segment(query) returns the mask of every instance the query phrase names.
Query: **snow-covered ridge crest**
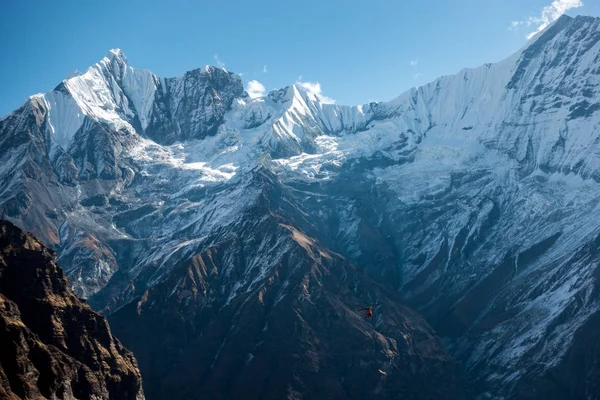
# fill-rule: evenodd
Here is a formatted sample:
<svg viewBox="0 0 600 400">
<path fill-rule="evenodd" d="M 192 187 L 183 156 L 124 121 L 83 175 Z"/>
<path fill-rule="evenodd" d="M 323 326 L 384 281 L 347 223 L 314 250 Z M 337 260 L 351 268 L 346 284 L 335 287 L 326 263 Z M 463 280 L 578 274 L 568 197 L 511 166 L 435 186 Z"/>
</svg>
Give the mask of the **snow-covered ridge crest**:
<svg viewBox="0 0 600 400">
<path fill-rule="evenodd" d="M 81 128 L 84 117 L 106 124 L 118 130 L 125 129 L 133 134 L 144 135 L 151 124 L 152 131 L 179 131 L 189 128 L 175 121 L 181 113 L 188 114 L 190 119 L 206 118 L 198 108 L 211 108 L 213 103 L 224 97 L 213 86 L 219 83 L 220 69 L 208 65 L 186 73 L 176 78 L 159 78 L 147 70 L 136 69 L 129 65 L 127 58 L 120 49 L 112 49 L 97 63 L 88 68 L 84 73 L 74 71 L 52 91 L 42 95 L 49 111 L 47 128 L 54 144 L 66 150 L 77 131 Z M 223 69 L 224 73 L 234 85 L 238 81 L 241 88 L 241 78 Z M 213 97 L 213 101 L 203 102 L 202 95 L 207 92 Z M 169 110 L 166 117 L 158 114 L 165 113 L 165 109 Z"/>
<path fill-rule="evenodd" d="M 460 139 L 466 136 L 522 160 L 531 141 L 538 164 L 554 169 L 561 168 L 568 161 L 557 158 L 553 143 L 563 137 L 537 131 L 515 133 L 522 124 L 517 119 L 527 108 L 538 107 L 540 123 L 548 123 L 549 118 L 568 121 L 556 132 L 570 132 L 582 121 L 568 116 L 588 114 L 592 118 L 597 106 L 589 102 L 589 87 L 594 86 L 596 76 L 587 74 L 587 90 L 575 77 L 598 68 L 598 19 L 564 16 L 531 40 L 519 51 L 501 62 L 463 70 L 455 75 L 442 77 L 426 85 L 409 90 L 392 101 L 355 106 L 344 106 L 325 101 L 310 88 L 298 83 L 254 99 L 244 92 L 240 77 L 223 69 L 209 66 L 188 72 L 177 78 L 158 78 L 149 71 L 133 69 L 120 49 L 110 50 L 104 58 L 84 73 L 70 77 L 44 97 L 49 110 L 48 127 L 55 144 L 66 150 L 86 117 L 147 137 L 162 145 L 216 136 L 220 153 L 203 152 L 207 158 L 196 161 L 212 164 L 225 154 L 228 161 L 251 162 L 251 158 L 266 153 L 269 157 L 282 160 L 297 157 L 294 163 L 301 171 L 303 163 L 296 162 L 311 154 L 310 170 L 320 158 L 331 161 L 331 149 L 335 149 L 337 163 L 348 157 L 357 157 L 384 151 L 390 156 L 389 147 L 399 140 L 407 140 L 414 145 L 426 135 Z M 560 94 L 561 109 L 555 99 L 537 92 L 543 89 Z M 560 56 L 574 59 L 564 63 L 553 63 L 549 58 Z M 575 46 L 564 45 L 576 34 L 583 39 Z M 573 67 L 577 54 L 583 55 L 577 69 Z M 585 159 L 597 165 L 594 155 Z M 581 85 L 579 99 L 574 89 Z M 369 146 L 357 146 L 358 139 Z M 549 113 L 555 105 L 560 110 Z M 587 171 L 597 169 L 591 164 Z M 518 80 L 519 90 L 513 89 Z M 567 141 L 566 146 L 576 143 Z"/>
<path fill-rule="evenodd" d="M 82 73 L 78 72 L 72 73 L 59 85 L 52 91 L 47 93 L 42 96 L 48 109 L 47 127 L 55 145 L 67 150 L 72 138 L 81 127 L 86 116 L 96 121 L 109 124 L 118 130 L 124 128 L 133 133 L 135 130 L 131 123 L 137 115 L 143 130 L 147 126 L 157 86 L 158 80 L 153 74 L 148 71 L 135 69 L 128 65 L 126 57 L 120 49 L 114 49 L 109 51 L 105 57 Z"/>
<path fill-rule="evenodd" d="M 88 69 L 84 74 L 67 79 L 63 83 L 85 114 L 100 121 L 119 123 L 137 115 L 143 129 L 147 127 L 155 92 L 159 81 L 150 71 L 135 69 L 129 65 L 126 57 L 120 49 L 115 49 L 109 51 L 101 61 Z"/>
<path fill-rule="evenodd" d="M 586 90 L 583 86 L 563 100 L 563 106 L 556 111 L 547 106 L 529 114 L 524 108 L 554 102 L 554 97 L 538 92 L 544 86 L 549 93 L 562 93 L 576 89 L 584 74 L 588 81 L 595 79 L 584 73 L 598 67 L 598 19 L 564 17 L 557 21 L 516 53 L 500 62 L 462 70 L 458 74 L 441 77 L 426 85 L 408 91 L 389 102 L 350 106 L 324 103 L 308 89 L 297 84 L 270 92 L 267 96 L 253 99 L 241 97 L 226 116 L 217 136 L 224 143 L 231 143 L 225 153 L 230 163 L 234 154 L 245 153 L 238 161 L 251 159 L 250 152 L 257 158 L 265 152 L 287 171 L 300 172 L 301 176 L 317 178 L 324 165 L 340 165 L 348 159 L 371 156 L 377 152 L 392 159 L 400 159 L 419 145 L 425 136 L 440 143 L 454 143 L 455 147 L 467 147 L 482 150 L 477 143 L 500 151 L 521 162 L 528 163 L 525 156 L 531 146 L 533 152 L 529 156 L 541 167 L 556 171 L 566 164 L 573 165 L 578 161 L 556 158 L 555 144 L 565 132 L 579 130 L 582 123 L 587 124 L 590 120 L 569 117 L 580 106 L 595 121 L 594 106 L 585 102 Z M 583 157 L 591 163 L 596 156 L 586 157 L 584 148 L 590 149 L 591 142 L 575 143 L 581 139 L 566 142 L 568 157 Z M 574 35 L 585 38 L 564 55 L 568 61 L 554 64 L 543 55 L 564 53 L 569 41 Z M 516 79 L 524 80 L 518 90 L 512 89 L 510 83 Z M 525 124 L 518 116 L 528 116 L 536 124 Z M 592 62 L 586 66 L 577 64 L 578 53 L 585 63 Z M 558 69 L 550 74 L 544 69 L 544 65 Z M 519 78 L 520 71 L 527 66 L 529 73 Z M 565 126 L 555 130 L 549 127 L 561 122 Z M 214 161 L 222 155 L 205 154 Z"/>
<path fill-rule="evenodd" d="M 269 98 L 283 105 L 283 113 L 273 124 L 273 129 L 277 135 L 291 137 L 299 141 L 303 139 L 297 135 L 304 129 L 312 128 L 323 133 L 336 135 L 346 130 L 353 131 L 363 128 L 370 116 L 364 112 L 362 106 L 342 106 L 323 101 L 313 93 L 298 85 L 293 85 L 280 91 L 270 92 Z"/>
</svg>

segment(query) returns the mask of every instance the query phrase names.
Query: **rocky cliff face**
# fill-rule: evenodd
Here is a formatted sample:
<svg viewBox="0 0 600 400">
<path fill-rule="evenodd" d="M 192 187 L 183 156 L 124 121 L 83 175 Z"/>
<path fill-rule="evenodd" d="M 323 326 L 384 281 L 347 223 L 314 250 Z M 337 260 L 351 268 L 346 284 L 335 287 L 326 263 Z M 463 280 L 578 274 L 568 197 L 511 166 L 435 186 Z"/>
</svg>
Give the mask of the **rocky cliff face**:
<svg viewBox="0 0 600 400">
<path fill-rule="evenodd" d="M 160 282 L 144 291 L 139 298 L 111 315 L 110 322 L 116 333 L 135 353 L 146 382 L 145 388 L 148 398 L 213 399 L 385 399 L 389 398 L 438 399 L 464 399 L 465 393 L 458 367 L 445 350 L 433 331 L 421 317 L 403 305 L 398 294 L 373 281 L 363 272 L 339 255 L 331 252 L 293 226 L 282 214 L 285 210 L 273 207 L 277 202 L 266 197 L 239 221 L 196 245 L 198 249 L 187 261 L 173 268 Z M 356 304 L 371 304 L 380 303 L 372 319 L 365 319 L 362 311 L 356 312 Z"/>
<path fill-rule="evenodd" d="M 54 263 L 54 254 L 34 237 L 25 233 L 6 221 L 0 221 L 0 341 L 2 350 L 0 354 L 0 396 L 4 399 L 127 399 L 144 400 L 140 374 L 135 358 L 112 335 L 106 319 L 94 312 L 74 294 L 61 269 Z"/>
</svg>

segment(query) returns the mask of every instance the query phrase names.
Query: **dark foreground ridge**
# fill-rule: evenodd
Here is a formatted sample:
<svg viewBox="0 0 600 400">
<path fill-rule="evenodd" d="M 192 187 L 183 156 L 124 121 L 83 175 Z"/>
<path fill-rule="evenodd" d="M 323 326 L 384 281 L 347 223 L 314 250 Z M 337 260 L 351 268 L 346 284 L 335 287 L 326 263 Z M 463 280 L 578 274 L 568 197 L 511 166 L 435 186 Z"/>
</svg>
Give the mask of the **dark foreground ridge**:
<svg viewBox="0 0 600 400">
<path fill-rule="evenodd" d="M 0 220 L 0 399 L 40 399 L 44 398 L 61 399 L 144 399 L 141 382 L 141 376 L 134 356 L 112 336 L 106 319 L 95 312 L 74 294 L 62 271 L 54 261 L 54 253 L 45 247 L 32 235 L 23 232 L 9 222 Z"/>
<path fill-rule="evenodd" d="M 256 211 L 254 219 L 250 214 L 225 235 L 208 238 L 213 243 L 173 270 L 167 278 L 145 291 L 138 300 L 130 303 L 108 317 L 115 332 L 137 356 L 144 378 L 145 392 L 149 399 L 286 399 L 290 400 L 327 399 L 464 399 L 464 391 L 457 367 L 425 320 L 402 304 L 398 294 L 374 282 L 347 260 L 326 249 L 275 214 Z M 358 302 L 381 303 L 370 320 L 354 310 Z"/>
</svg>

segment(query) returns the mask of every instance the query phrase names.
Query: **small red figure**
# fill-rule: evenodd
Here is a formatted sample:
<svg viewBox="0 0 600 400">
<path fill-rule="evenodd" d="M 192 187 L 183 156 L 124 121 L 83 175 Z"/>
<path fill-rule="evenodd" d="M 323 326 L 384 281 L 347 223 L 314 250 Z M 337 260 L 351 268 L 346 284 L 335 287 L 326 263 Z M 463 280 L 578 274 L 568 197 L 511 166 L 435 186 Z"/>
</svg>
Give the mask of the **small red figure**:
<svg viewBox="0 0 600 400">
<path fill-rule="evenodd" d="M 365 311 L 365 318 L 371 318 L 373 314 L 373 306 L 368 306 L 368 307 L 360 305 L 356 305 L 358 306 L 361 307 L 356 310 L 359 311 Z"/>
</svg>

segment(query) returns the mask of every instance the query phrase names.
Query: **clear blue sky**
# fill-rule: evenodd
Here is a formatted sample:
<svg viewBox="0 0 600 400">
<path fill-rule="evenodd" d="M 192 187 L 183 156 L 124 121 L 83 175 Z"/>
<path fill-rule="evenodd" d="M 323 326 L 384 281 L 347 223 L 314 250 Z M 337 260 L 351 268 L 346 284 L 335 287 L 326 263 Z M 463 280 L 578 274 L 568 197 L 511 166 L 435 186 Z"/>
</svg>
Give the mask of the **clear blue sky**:
<svg viewBox="0 0 600 400">
<path fill-rule="evenodd" d="M 522 23 L 518 30 L 510 30 L 511 22 L 541 16 L 543 7 L 551 4 L 553 0 L 359 0 L 251 0 L 246 1 L 136 0 L 73 1 L 69 0 L 2 0 L 0 6 L 0 47 L 2 51 L 0 66 L 0 115 L 4 115 L 20 105 L 28 95 L 50 90 L 75 69 L 83 70 L 100 60 L 110 48 L 122 48 L 132 66 L 150 70 L 159 76 L 170 77 L 207 64 L 216 64 L 215 55 L 230 71 L 242 73 L 244 81 L 259 80 L 269 90 L 293 84 L 301 75 L 303 81 L 321 82 L 324 95 L 334 98 L 338 104 L 360 104 L 370 101 L 390 100 L 409 88 L 458 71 L 463 68 L 501 60 L 520 48 L 526 42 L 525 35 L 536 28 Z M 569 10 L 567 14 L 600 16 L 600 1 L 583 0 L 583 6 Z M 565 3 L 572 3 L 580 0 L 556 0 Z"/>
</svg>

